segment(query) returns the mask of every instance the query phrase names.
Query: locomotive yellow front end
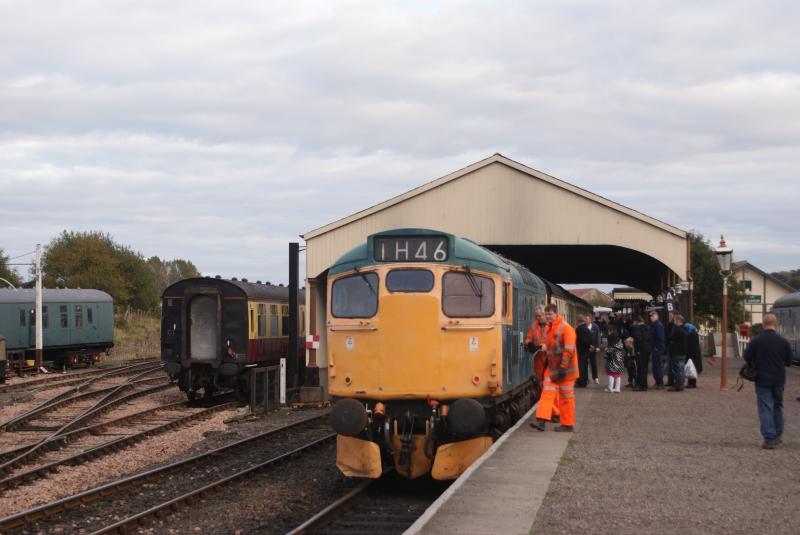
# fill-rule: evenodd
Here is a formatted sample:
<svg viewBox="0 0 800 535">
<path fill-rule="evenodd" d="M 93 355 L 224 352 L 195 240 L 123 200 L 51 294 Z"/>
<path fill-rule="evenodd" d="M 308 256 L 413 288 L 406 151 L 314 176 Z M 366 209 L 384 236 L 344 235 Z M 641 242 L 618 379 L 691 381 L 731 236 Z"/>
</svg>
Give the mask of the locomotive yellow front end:
<svg viewBox="0 0 800 535">
<path fill-rule="evenodd" d="M 408 230 L 371 236 L 366 248 L 329 275 L 327 326 L 330 394 L 335 401 L 330 420 L 337 434 L 337 465 L 346 476 L 379 478 L 384 465 L 393 464 L 397 472 L 412 479 L 429 473 L 436 479 L 454 479 L 491 445 L 492 400 L 503 393 L 503 326 L 510 321 L 508 283 L 503 276 L 475 262 L 457 263 L 451 235 L 408 235 Z"/>
</svg>

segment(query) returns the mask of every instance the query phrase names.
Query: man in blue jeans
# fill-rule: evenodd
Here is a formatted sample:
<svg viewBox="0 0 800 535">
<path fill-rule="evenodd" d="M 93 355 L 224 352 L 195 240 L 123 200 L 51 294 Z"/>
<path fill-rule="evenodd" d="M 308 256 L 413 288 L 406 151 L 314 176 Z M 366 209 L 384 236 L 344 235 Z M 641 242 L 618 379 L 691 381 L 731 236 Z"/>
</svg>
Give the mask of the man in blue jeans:
<svg viewBox="0 0 800 535">
<path fill-rule="evenodd" d="M 786 377 L 785 368 L 791 365 L 791 350 L 788 341 L 776 333 L 778 323 L 775 314 L 766 314 L 762 321 L 764 331 L 759 335 L 753 338 L 747 347 L 744 356 L 747 363 L 757 371 L 755 385 L 758 411 L 760 422 L 760 430 L 764 440 L 762 448 L 767 449 L 773 449 L 782 442 L 782 437 L 784 425 L 783 416 L 783 393 Z"/>
<path fill-rule="evenodd" d="M 650 327 L 651 331 L 652 357 L 652 372 L 655 383 L 654 388 L 659 389 L 663 389 L 663 379 L 662 358 L 665 348 L 665 334 L 663 325 L 659 319 L 659 315 L 657 311 L 652 311 L 650 315 L 651 323 Z"/>
</svg>

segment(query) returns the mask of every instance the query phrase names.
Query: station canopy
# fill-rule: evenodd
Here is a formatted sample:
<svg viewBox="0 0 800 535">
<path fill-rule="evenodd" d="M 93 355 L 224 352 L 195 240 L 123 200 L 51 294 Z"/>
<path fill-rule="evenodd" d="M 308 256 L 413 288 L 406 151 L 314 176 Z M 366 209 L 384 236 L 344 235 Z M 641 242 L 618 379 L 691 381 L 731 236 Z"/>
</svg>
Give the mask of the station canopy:
<svg viewBox="0 0 800 535">
<path fill-rule="evenodd" d="M 526 266 L 534 273 L 556 283 L 605 283 L 629 285 L 655 295 L 689 277 L 689 240 L 686 232 L 654 218 L 521 164 L 499 154 L 495 155 L 367 209 L 306 233 L 303 237 L 307 244 L 307 277 L 313 279 L 322 276 L 338 257 L 365 240 L 369 234 L 395 228 L 424 228 L 440 230 L 468 238 Z"/>
</svg>

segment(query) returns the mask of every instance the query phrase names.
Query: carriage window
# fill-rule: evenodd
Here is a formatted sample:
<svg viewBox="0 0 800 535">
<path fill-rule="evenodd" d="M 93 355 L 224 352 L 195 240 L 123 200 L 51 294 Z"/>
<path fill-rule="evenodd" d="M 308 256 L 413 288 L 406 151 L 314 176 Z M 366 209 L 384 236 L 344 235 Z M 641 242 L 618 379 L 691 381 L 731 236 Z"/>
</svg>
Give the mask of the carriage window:
<svg viewBox="0 0 800 535">
<path fill-rule="evenodd" d="M 19 312 L 19 316 L 20 326 L 24 327 L 25 325 L 26 327 L 26 315 L 25 310 L 20 310 Z"/>
<path fill-rule="evenodd" d="M 43 306 L 42 309 L 42 328 L 44 329 L 48 328 L 49 325 L 48 308 L 47 306 Z"/>
<path fill-rule="evenodd" d="M 93 310 L 91 307 L 87 307 L 87 322 L 88 324 L 92 324 L 93 322 Z"/>
<path fill-rule="evenodd" d="M 82 328 L 83 324 L 83 319 L 82 306 L 80 305 L 75 305 L 75 328 L 78 329 Z"/>
<path fill-rule="evenodd" d="M 258 304 L 258 336 L 263 337 L 267 336 L 267 304 Z"/>
<path fill-rule="evenodd" d="M 336 280 L 333 284 L 332 293 L 332 312 L 335 317 L 350 318 L 365 318 L 374 316 L 377 312 L 378 300 L 378 276 L 374 273 L 362 273 Z"/>
<path fill-rule="evenodd" d="M 493 315 L 495 307 L 494 281 L 486 277 L 463 272 L 447 272 L 443 278 L 443 312 L 450 317 L 487 317 Z"/>
<path fill-rule="evenodd" d="M 434 285 L 434 277 L 432 272 L 425 270 L 391 270 L 386 277 L 386 285 L 388 290 L 392 292 L 428 292 L 432 290 Z"/>
<path fill-rule="evenodd" d="M 60 308 L 60 327 L 63 328 L 67 328 L 68 326 L 68 310 L 66 305 L 61 305 Z"/>
</svg>

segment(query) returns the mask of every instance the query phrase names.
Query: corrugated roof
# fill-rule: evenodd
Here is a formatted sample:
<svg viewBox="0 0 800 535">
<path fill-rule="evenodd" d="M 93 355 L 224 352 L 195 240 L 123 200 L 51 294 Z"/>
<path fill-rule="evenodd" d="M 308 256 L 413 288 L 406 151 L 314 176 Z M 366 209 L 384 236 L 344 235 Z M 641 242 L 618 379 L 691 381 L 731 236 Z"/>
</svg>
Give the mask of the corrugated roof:
<svg viewBox="0 0 800 535">
<path fill-rule="evenodd" d="M 84 302 L 113 302 L 112 297 L 105 292 L 94 289 L 42 289 L 42 296 L 43 303 L 61 303 Z M 0 303 L 35 303 L 35 289 L 9 289 L 5 288 L 0 290 Z"/>
<path fill-rule="evenodd" d="M 443 177 L 437 179 L 371 207 L 310 231 L 300 236 L 306 241 L 393 206 L 487 166 L 498 163 L 508 166 L 530 176 L 625 214 L 646 223 L 686 239 L 687 232 L 630 208 L 568 183 L 512 160 L 497 153 L 492 156 Z"/>
</svg>

